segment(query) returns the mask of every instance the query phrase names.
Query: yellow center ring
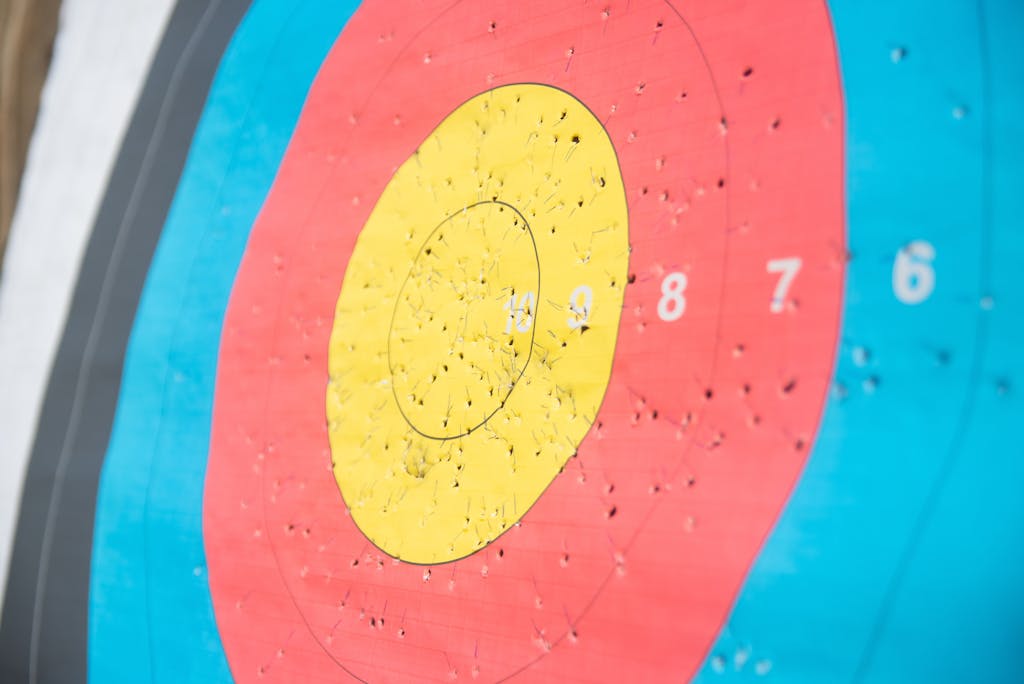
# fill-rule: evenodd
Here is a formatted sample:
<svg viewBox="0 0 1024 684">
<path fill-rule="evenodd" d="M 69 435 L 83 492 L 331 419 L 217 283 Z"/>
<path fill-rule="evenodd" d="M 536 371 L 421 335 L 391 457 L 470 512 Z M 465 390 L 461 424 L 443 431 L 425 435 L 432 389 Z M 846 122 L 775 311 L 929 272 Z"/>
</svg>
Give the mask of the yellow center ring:
<svg viewBox="0 0 1024 684">
<path fill-rule="evenodd" d="M 391 556 L 415 563 L 441 563 L 467 556 L 495 539 L 524 515 L 577 449 L 595 419 L 610 376 L 627 273 L 629 251 L 627 206 L 615 151 L 602 125 L 584 105 L 563 90 L 543 85 L 523 84 L 494 88 L 467 101 L 446 117 L 397 171 L 383 191 L 354 248 L 338 301 L 330 342 L 327 411 L 334 475 L 355 523 L 375 545 Z"/>
</svg>

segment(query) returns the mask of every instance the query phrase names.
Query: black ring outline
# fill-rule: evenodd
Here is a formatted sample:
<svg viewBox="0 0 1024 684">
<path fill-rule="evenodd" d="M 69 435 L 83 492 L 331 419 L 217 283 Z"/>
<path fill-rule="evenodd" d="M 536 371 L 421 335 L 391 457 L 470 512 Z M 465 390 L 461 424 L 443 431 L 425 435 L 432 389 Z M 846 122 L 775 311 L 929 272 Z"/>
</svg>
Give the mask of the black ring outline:
<svg viewBox="0 0 1024 684">
<path fill-rule="evenodd" d="M 495 415 L 504 408 L 511 394 L 529 366 L 532 357 L 541 299 L 540 295 L 541 273 L 539 255 L 533 231 L 524 215 L 511 204 L 497 199 L 480 201 L 467 205 L 443 219 L 430 233 L 423 242 L 397 294 L 388 330 L 387 355 L 389 372 L 391 376 L 391 388 L 397 409 L 411 429 L 423 438 L 444 442 L 469 436 L 472 432 L 483 426 Z M 421 431 L 404 412 L 398 397 L 394 379 L 394 370 L 391 357 L 391 340 L 397 310 L 402 301 L 401 296 L 405 289 L 412 271 L 427 246 L 440 228 L 468 210 L 486 204 L 498 205 L 510 208 L 524 223 L 526 231 L 530 238 L 537 268 L 536 298 L 528 353 L 522 368 L 497 406 L 477 424 L 456 435 L 448 436 L 434 436 Z"/>
</svg>

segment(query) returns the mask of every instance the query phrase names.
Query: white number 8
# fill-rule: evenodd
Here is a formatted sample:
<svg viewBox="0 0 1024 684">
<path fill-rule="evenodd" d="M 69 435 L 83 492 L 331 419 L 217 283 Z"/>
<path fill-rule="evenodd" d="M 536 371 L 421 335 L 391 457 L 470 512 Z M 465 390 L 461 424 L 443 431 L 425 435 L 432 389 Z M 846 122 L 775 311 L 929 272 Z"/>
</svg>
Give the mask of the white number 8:
<svg viewBox="0 0 1024 684">
<path fill-rule="evenodd" d="M 894 294 L 899 301 L 905 304 L 914 305 L 921 303 L 928 299 L 935 287 L 935 273 L 931 264 L 935 257 L 935 248 L 927 241 L 915 240 L 904 247 L 897 253 L 893 268 L 892 281 Z"/>
<path fill-rule="evenodd" d="M 661 285 L 662 296 L 658 302 L 657 311 L 660 318 L 665 321 L 674 321 L 680 318 L 685 311 L 686 301 L 683 295 L 687 286 L 687 278 L 685 274 L 678 272 L 672 272 L 665 277 Z"/>
</svg>

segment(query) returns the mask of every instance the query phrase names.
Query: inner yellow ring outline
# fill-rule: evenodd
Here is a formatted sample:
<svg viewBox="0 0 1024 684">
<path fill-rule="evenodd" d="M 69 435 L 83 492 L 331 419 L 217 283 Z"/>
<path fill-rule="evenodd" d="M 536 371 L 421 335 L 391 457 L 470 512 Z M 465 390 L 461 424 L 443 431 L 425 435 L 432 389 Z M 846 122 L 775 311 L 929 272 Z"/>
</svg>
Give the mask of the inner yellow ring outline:
<svg viewBox="0 0 1024 684">
<path fill-rule="evenodd" d="M 390 555 L 413 563 L 442 563 L 464 557 L 487 545 L 524 515 L 573 455 L 595 419 L 610 376 L 628 267 L 628 220 L 626 203 L 615 151 L 602 125 L 583 104 L 562 90 L 543 85 L 523 84 L 495 88 L 468 100 L 444 119 L 395 173 L 378 200 L 354 248 L 338 300 L 330 342 L 326 403 L 333 472 L 354 521 L 371 542 Z"/>
<path fill-rule="evenodd" d="M 510 299 L 515 300 L 517 285 L 520 293 L 533 292 L 535 300 L 540 297 L 540 265 L 534 238 L 525 217 L 512 206 L 495 199 L 474 204 L 447 218 L 428 236 L 403 285 L 396 302 L 388 341 L 389 365 L 396 404 L 406 421 L 420 436 L 442 440 L 463 437 L 480 427 L 503 406 L 528 365 L 533 351 L 536 326 L 529 326 L 529 341 L 519 339 L 506 320 L 508 342 L 497 353 L 510 363 L 499 365 L 499 378 L 477 373 L 474 366 L 454 361 L 451 365 L 443 360 L 436 363 L 447 384 L 464 387 L 468 398 L 486 389 L 487 400 L 478 403 L 474 412 L 471 397 L 458 421 L 450 421 L 450 410 L 437 405 L 438 393 L 429 391 L 437 377 L 409 379 L 409 365 L 423 365 L 421 355 L 432 346 L 442 359 L 452 356 L 465 332 L 474 308 L 493 306 L 494 292 L 507 292 Z M 432 276 L 452 269 L 467 273 L 464 281 L 438 281 Z M 491 262 L 467 265 L 481 256 L 477 249 L 482 241 L 484 246 L 483 257 Z M 516 307 L 515 316 L 532 315 L 528 307 Z M 453 304 L 454 311 L 443 311 L 445 303 Z M 521 319 L 515 324 L 516 333 L 524 325 Z M 511 277 L 501 278 L 501 265 Z M 458 370 L 465 371 L 462 378 L 454 377 Z M 434 419 L 443 410 L 439 426 Z M 424 301 L 424 293 L 430 293 L 429 301 Z M 418 295 L 418 307 L 411 300 Z M 434 339 L 421 339 L 429 333 Z M 436 315 L 440 322 L 432 326 Z M 505 285 L 495 287 L 495 280 Z"/>
</svg>

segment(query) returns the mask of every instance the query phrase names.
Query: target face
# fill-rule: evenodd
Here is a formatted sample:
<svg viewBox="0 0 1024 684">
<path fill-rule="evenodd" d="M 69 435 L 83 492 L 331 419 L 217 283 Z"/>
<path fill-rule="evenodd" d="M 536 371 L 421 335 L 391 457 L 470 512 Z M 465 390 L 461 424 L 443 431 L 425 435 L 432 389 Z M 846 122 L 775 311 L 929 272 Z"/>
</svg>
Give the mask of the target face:
<svg viewBox="0 0 1024 684">
<path fill-rule="evenodd" d="M 369 8 L 352 18 L 317 78 L 277 180 L 250 238 L 225 321 L 204 507 L 204 532 L 217 625 L 236 679 L 334 677 L 339 668 L 360 679 L 539 676 L 581 677 L 690 675 L 699 667 L 753 559 L 798 476 L 817 427 L 836 343 L 844 263 L 840 99 L 827 14 L 816 4 L 803 13 L 812 37 L 797 49 L 752 23 L 729 36 L 761 52 L 759 81 L 701 37 L 725 30 L 709 17 L 693 24 L 666 2 L 633 3 L 617 22 L 598 7 L 588 14 L 531 2 L 486 15 L 472 2 L 404 20 L 426 29 L 381 36 Z M 686 635 L 671 628 L 681 606 L 687 606 Z M 787 123 L 803 131 L 798 141 L 783 137 Z"/>
<path fill-rule="evenodd" d="M 212 3 L 67 0 L 0 284 L 0 443 L 11 486 L 23 485 L 0 625 L 0 681 L 232 682 L 403 681 L 1019 681 L 1020 589 L 1012 569 L 1024 566 L 1024 458 L 1020 458 L 1024 235 L 1020 232 L 1021 7 L 1011 0 L 870 2 L 458 1 L 231 0 Z M 64 154 L 77 138 L 92 140 L 81 156 Z"/>
<path fill-rule="evenodd" d="M 0 634 L 2 681 L 716 681 L 1021 681 L 1014 637 L 1020 630 L 1024 463 L 1019 449 L 1024 305 L 1020 284 L 1021 86 L 1020 2 L 980 2 L 590 2 L 254 0 L 67 3 L 0 280 L 1 451 L 11 477 L 5 528 L 13 532 Z M 85 135 L 84 157 L 64 154 Z"/>
</svg>

